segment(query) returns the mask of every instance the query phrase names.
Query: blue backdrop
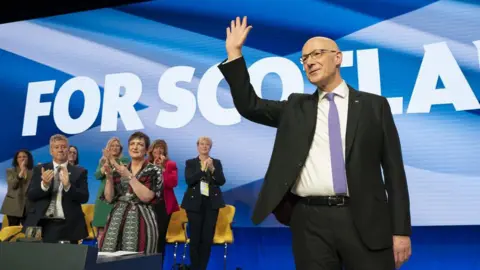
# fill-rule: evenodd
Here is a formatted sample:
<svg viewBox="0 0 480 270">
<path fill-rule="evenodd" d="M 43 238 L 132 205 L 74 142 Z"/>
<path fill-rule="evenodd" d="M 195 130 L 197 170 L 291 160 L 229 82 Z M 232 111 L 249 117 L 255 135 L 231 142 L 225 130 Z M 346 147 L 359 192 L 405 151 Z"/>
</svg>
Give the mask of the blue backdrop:
<svg viewBox="0 0 480 270">
<path fill-rule="evenodd" d="M 265 98 L 284 99 L 292 92 L 312 93 L 315 89 L 308 82 L 298 61 L 303 43 L 312 36 L 320 35 L 334 38 L 344 52 L 343 77 L 355 88 L 388 97 L 400 133 L 411 199 L 412 221 L 414 226 L 460 225 L 480 225 L 480 176 L 478 135 L 480 131 L 480 72 L 480 5 L 475 1 L 394 0 L 362 1 L 333 0 L 253 1 L 184 0 L 180 1 L 158 1 L 0 25 L 0 114 L 4 116 L 2 123 L 4 130 L 0 135 L 0 171 L 10 167 L 12 155 L 20 148 L 29 148 L 35 156 L 35 163 L 49 161 L 48 138 L 58 132 L 68 134 L 71 144 L 79 146 L 80 164 L 89 170 L 90 202 L 94 202 L 98 184 L 93 175 L 103 147 L 111 136 L 120 136 L 125 146 L 128 136 L 135 130 L 142 130 L 154 139 L 162 138 L 168 141 L 172 159 L 179 164 L 179 184 L 175 193 L 181 201 L 186 186 L 183 180 L 184 161 L 196 155 L 195 141 L 200 136 L 209 135 L 214 141 L 212 155 L 222 160 L 227 180 L 224 190 L 228 203 L 237 206 L 236 227 L 251 227 L 250 216 L 270 157 L 275 130 L 248 122 L 240 117 L 234 108 L 227 85 L 216 67 L 226 56 L 224 47 L 225 29 L 233 17 L 247 15 L 253 27 L 245 46 L 244 52 L 257 92 Z M 5 174 L 0 174 L 0 203 L 6 191 Z M 280 226 L 270 217 L 262 226 L 275 227 Z M 464 258 L 465 269 L 480 265 Z M 450 233 L 449 226 L 429 233 Z M 475 227 L 468 227 L 470 232 L 478 238 L 479 234 Z M 472 247 L 468 238 L 458 246 Z M 428 229 L 415 229 L 423 234 L 428 235 Z"/>
</svg>

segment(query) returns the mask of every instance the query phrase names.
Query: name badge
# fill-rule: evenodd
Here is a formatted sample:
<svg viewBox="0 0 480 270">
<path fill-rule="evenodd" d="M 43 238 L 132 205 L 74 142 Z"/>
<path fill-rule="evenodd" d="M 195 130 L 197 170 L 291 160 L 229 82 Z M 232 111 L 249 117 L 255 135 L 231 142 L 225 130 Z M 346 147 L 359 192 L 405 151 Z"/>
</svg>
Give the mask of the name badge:
<svg viewBox="0 0 480 270">
<path fill-rule="evenodd" d="M 208 183 L 207 183 L 203 181 L 202 180 L 200 184 L 201 194 L 208 197 L 209 195 L 209 187 Z"/>
</svg>

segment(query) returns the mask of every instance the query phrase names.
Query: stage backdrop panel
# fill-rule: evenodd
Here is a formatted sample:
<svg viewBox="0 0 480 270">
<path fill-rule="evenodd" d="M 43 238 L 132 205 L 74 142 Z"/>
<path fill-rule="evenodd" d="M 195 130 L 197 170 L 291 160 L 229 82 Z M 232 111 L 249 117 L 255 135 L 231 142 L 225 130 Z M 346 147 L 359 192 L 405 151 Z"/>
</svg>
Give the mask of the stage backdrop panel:
<svg viewBox="0 0 480 270">
<path fill-rule="evenodd" d="M 138 129 L 146 133 L 153 139 L 163 138 L 168 142 L 171 157 L 179 166 L 179 184 L 175 191 L 180 201 L 186 188 L 184 177 L 185 160 L 196 156 L 196 141 L 199 136 L 210 136 L 213 140 L 212 155 L 222 161 L 227 182 L 223 188 L 228 203 L 237 206 L 236 226 L 252 226 L 250 218 L 271 154 L 275 130 L 249 122 L 241 117 L 234 107 L 228 87 L 216 65 L 225 59 L 225 29 L 234 16 L 248 15 L 253 28 L 243 50 L 258 94 L 265 98 L 283 100 L 293 93 L 311 93 L 316 89 L 308 83 L 299 61 L 302 46 L 308 38 L 318 35 L 328 36 L 336 40 L 344 53 L 342 73 L 347 82 L 357 89 L 382 95 L 388 98 L 400 134 L 411 199 L 413 225 L 453 225 L 480 224 L 480 169 L 478 165 L 480 124 L 480 76 L 479 72 L 480 58 L 480 6 L 472 1 L 338 1 L 297 0 L 293 1 L 202 1 L 184 0 L 180 1 L 157 1 L 0 25 L 0 110 L 3 130 L 0 134 L 0 202 L 6 194 L 5 168 L 10 167 L 15 150 L 26 148 L 33 152 L 35 163 L 50 161 L 48 138 L 58 132 L 66 134 L 72 144 L 79 148 L 80 162 L 89 172 L 90 203 L 94 203 L 99 183 L 93 176 L 103 148 L 110 137 L 119 136 L 126 147 L 129 135 Z M 279 226 L 271 216 L 262 226 Z"/>
</svg>

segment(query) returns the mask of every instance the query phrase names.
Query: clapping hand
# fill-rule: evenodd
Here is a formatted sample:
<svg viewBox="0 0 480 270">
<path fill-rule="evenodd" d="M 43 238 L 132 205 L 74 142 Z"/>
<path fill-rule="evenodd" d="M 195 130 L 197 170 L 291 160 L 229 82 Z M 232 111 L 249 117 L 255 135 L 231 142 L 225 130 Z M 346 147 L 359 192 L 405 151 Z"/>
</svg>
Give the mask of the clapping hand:
<svg viewBox="0 0 480 270">
<path fill-rule="evenodd" d="M 42 175 L 41 176 L 42 181 L 45 186 L 49 186 L 54 176 L 54 171 L 51 169 L 45 170 L 42 166 L 41 171 Z"/>
<path fill-rule="evenodd" d="M 108 177 L 106 178 L 111 178 L 112 174 L 112 169 L 109 163 L 110 162 L 105 162 L 102 167 L 102 169 L 101 169 L 103 173 Z"/>
<path fill-rule="evenodd" d="M 108 148 L 104 148 L 106 149 L 103 149 L 103 154 L 102 158 L 103 160 L 111 162 L 112 160 L 116 160 L 115 159 L 112 154 L 110 150 Z"/>
<path fill-rule="evenodd" d="M 211 171 L 210 172 L 214 173 L 212 172 L 214 171 L 213 160 L 210 158 L 209 158 L 205 160 L 205 164 L 204 167 L 206 171 L 207 169 Z"/>
<path fill-rule="evenodd" d="M 119 164 L 114 160 L 113 159 L 112 164 L 113 166 L 118 173 L 123 177 L 127 178 L 131 178 L 132 174 L 128 169 L 127 167 Z"/>
<path fill-rule="evenodd" d="M 61 166 L 59 170 L 60 170 L 60 179 L 65 189 L 69 188 L 70 184 L 69 179 L 69 173 L 66 167 L 62 166 Z"/>
<path fill-rule="evenodd" d="M 164 155 L 160 155 L 159 157 L 155 158 L 154 163 L 155 165 L 159 166 L 163 166 L 164 162 L 166 158 Z"/>
<path fill-rule="evenodd" d="M 23 160 L 19 165 L 20 165 L 20 169 L 19 176 L 20 177 L 26 178 L 27 176 L 27 160 Z"/>
</svg>

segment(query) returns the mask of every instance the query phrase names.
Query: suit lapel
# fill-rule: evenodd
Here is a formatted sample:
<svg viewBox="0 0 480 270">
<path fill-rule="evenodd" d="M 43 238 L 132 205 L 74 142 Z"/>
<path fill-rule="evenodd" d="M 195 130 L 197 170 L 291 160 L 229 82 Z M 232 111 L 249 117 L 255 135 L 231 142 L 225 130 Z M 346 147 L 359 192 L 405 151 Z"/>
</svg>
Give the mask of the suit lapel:
<svg viewBox="0 0 480 270">
<path fill-rule="evenodd" d="M 201 162 L 199 157 L 198 155 L 195 159 L 195 171 L 197 171 L 201 169 Z"/>
<path fill-rule="evenodd" d="M 46 170 L 50 170 L 48 169 L 53 170 L 54 169 L 53 162 L 49 162 L 48 164 L 47 162 L 44 166 L 44 169 Z"/>
<path fill-rule="evenodd" d="M 73 169 L 74 169 L 72 165 L 71 166 L 69 162 L 67 165 L 67 169 L 69 176 L 69 182 L 72 183 L 74 179 L 72 177 L 72 173 Z"/>
<path fill-rule="evenodd" d="M 360 97 L 361 93 L 352 88 L 353 87 L 348 86 L 349 88 L 348 112 L 347 118 L 346 137 L 346 141 L 345 160 L 347 164 L 349 157 L 354 140 L 361 111 L 362 103 Z"/>
<path fill-rule="evenodd" d="M 30 182 L 32 178 L 33 172 L 33 170 L 27 170 L 27 176 L 25 188 L 25 192 L 27 190 L 29 185 L 30 185 Z"/>
<path fill-rule="evenodd" d="M 307 100 L 305 101 L 303 110 L 304 110 L 305 123 L 306 127 L 306 134 L 308 135 L 308 139 L 309 145 L 310 146 L 313 141 L 317 120 L 317 115 L 319 98 L 319 94 L 318 89 L 312 95 L 308 96 Z"/>
</svg>

